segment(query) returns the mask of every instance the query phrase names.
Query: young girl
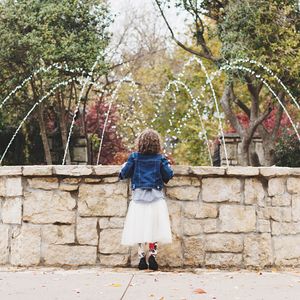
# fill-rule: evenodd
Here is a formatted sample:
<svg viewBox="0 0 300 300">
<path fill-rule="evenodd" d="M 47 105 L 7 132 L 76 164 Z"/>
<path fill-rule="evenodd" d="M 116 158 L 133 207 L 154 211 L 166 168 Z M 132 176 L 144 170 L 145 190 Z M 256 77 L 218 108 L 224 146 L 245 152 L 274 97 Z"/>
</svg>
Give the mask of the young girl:
<svg viewBox="0 0 300 300">
<path fill-rule="evenodd" d="M 140 270 L 147 269 L 149 263 L 149 269 L 153 270 L 157 270 L 158 266 L 155 258 L 157 254 L 157 242 L 168 243 L 172 243 L 169 215 L 167 205 L 164 198 L 163 189 L 164 183 L 167 183 L 173 176 L 173 172 L 167 159 L 161 153 L 160 135 L 155 131 L 150 129 L 146 129 L 138 136 L 137 143 L 138 152 L 131 153 L 127 161 L 122 168 L 119 175 L 119 179 L 131 178 L 132 198 L 130 202 L 124 226 L 121 244 L 126 245 L 133 245 L 138 244 L 138 253 L 140 261 L 138 266 Z M 148 264 L 146 263 L 146 256 L 143 245 L 149 242 L 149 251 Z"/>
</svg>

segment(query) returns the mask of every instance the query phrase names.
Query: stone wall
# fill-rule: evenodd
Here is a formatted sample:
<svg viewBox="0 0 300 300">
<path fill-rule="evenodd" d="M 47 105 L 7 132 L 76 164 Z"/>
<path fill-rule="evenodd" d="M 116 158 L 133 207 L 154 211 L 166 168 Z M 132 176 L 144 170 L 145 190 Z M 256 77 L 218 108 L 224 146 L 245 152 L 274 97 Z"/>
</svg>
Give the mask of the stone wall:
<svg viewBox="0 0 300 300">
<path fill-rule="evenodd" d="M 235 167 L 223 168 L 174 166 L 176 176 L 166 187 L 166 192 L 173 234 L 173 243 L 168 245 L 159 245 L 158 261 L 161 266 L 180 267 L 238 267 L 261 268 L 275 266 L 300 266 L 300 169 Z M 120 238 L 130 196 L 128 181 L 119 182 L 117 178 L 119 166 L 26 166 L 24 167 L 0 167 L 0 264 L 18 266 L 65 266 L 93 265 L 108 266 L 137 266 L 137 248 L 120 246 Z"/>
</svg>

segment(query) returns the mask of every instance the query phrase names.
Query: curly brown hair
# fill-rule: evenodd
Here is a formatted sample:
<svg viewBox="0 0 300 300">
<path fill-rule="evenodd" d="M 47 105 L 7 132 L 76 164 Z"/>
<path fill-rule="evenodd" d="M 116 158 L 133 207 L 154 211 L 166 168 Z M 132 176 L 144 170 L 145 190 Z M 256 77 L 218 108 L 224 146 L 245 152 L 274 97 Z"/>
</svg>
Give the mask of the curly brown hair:
<svg viewBox="0 0 300 300">
<path fill-rule="evenodd" d="M 161 139 L 159 133 L 156 131 L 151 129 L 147 129 L 140 133 L 140 134 L 137 139 L 137 144 L 138 152 L 142 154 L 156 154 L 161 152 Z"/>
</svg>

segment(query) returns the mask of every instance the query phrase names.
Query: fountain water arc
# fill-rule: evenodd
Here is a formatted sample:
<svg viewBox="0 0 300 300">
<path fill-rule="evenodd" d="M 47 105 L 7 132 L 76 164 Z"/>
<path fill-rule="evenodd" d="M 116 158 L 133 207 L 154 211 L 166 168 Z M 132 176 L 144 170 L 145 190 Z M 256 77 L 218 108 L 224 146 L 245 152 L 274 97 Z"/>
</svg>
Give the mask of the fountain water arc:
<svg viewBox="0 0 300 300">
<path fill-rule="evenodd" d="M 42 67 L 35 71 L 29 76 L 22 81 L 22 83 L 15 87 L 3 100 L 0 104 L 0 109 L 2 109 L 2 108 L 7 101 L 30 80 L 31 80 L 32 77 L 40 73 L 45 73 L 49 72 L 53 68 L 66 71 L 73 73 L 78 72 L 82 72 L 84 73 L 82 69 L 70 69 L 67 64 L 62 65 L 57 63 L 54 63 L 52 64 L 46 68 L 44 67 Z"/>
<path fill-rule="evenodd" d="M 101 56 L 99 55 L 98 55 L 91 69 L 91 70 L 85 80 L 79 95 L 78 102 L 74 111 L 74 112 L 70 128 L 66 145 L 62 162 L 62 165 L 64 165 L 66 160 L 66 158 L 68 151 L 70 141 L 73 129 L 75 123 L 75 119 L 80 105 L 82 96 L 86 86 L 92 75 L 94 70 L 96 67 Z"/>
<path fill-rule="evenodd" d="M 20 123 L 18 127 L 13 135 L 0 159 L 0 165 L 1 165 L 4 158 L 11 145 L 15 138 L 17 134 L 27 119 L 37 106 L 41 103 L 52 94 L 60 87 L 62 86 L 66 86 L 74 80 L 74 78 L 72 78 L 68 80 L 60 83 L 56 85 L 45 95 L 37 101 L 27 113 L 26 115 Z"/>
<path fill-rule="evenodd" d="M 285 112 L 288 118 L 291 123 L 300 143 L 300 136 L 296 127 L 290 115 L 280 99 L 279 98 L 278 96 L 270 86 L 264 78 L 263 78 L 258 74 L 257 74 L 252 70 L 248 68 L 239 66 L 230 65 L 226 65 L 220 68 L 224 70 L 229 69 L 233 69 L 242 70 L 247 72 L 253 75 L 255 75 L 255 77 L 263 82 L 263 83 L 274 96 Z"/>
</svg>

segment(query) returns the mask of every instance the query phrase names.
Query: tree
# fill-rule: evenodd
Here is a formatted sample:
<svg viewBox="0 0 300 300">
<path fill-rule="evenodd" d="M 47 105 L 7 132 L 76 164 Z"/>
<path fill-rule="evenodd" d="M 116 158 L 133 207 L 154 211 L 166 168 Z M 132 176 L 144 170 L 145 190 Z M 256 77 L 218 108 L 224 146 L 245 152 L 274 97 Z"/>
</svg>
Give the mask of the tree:
<svg viewBox="0 0 300 300">
<path fill-rule="evenodd" d="M 99 148 L 101 145 L 101 150 L 99 160 L 99 164 L 112 164 L 116 163 L 115 156 L 121 153 L 127 152 L 127 150 L 124 146 L 122 140 L 117 132 L 117 128 L 116 124 L 119 118 L 117 113 L 117 109 L 116 104 L 112 105 L 110 111 L 109 108 L 109 102 L 102 97 L 98 97 L 98 99 L 91 105 L 88 108 L 86 119 L 87 124 L 86 125 L 87 131 L 91 136 L 91 140 L 93 144 L 91 151 L 93 152 L 92 159 L 92 163 L 96 164 L 98 158 Z M 105 122 L 109 110 L 109 115 L 105 126 Z M 101 144 L 101 142 L 103 136 L 103 140 Z"/>
<path fill-rule="evenodd" d="M 92 85 L 87 85 L 81 100 L 79 99 L 81 87 L 79 80 L 82 76 L 86 77 L 98 57 L 98 62 L 92 79 L 105 73 L 107 69 L 104 59 L 104 53 L 109 41 L 109 36 L 107 29 L 111 20 L 105 2 L 100 0 L 65 0 L 59 1 L 55 0 L 43 1 L 24 0 L 16 1 L 7 0 L 0 3 L 0 80 L 4 83 L 0 88 L 0 94 L 2 99 L 6 96 L 25 78 L 41 67 L 47 67 L 53 64 L 68 65 L 68 69 L 64 68 L 58 69 L 53 67 L 48 73 L 41 72 L 34 74 L 30 79 L 27 88 L 21 90 L 10 99 L 5 108 L 7 113 L 19 118 L 50 90 L 58 84 L 70 79 L 70 85 L 62 85 L 49 96 L 50 100 L 59 113 L 59 125 L 63 147 L 66 148 L 68 128 L 68 115 L 74 108 L 74 104 L 82 100 L 85 108 Z M 34 116 L 38 121 L 47 163 L 51 164 L 52 160 L 48 143 L 45 122 L 45 113 L 48 105 L 46 101 L 38 105 L 38 111 Z M 18 105 L 19 111 L 14 110 Z"/>
<path fill-rule="evenodd" d="M 299 28 L 300 24 L 299 12 L 295 9 L 295 1 L 288 1 L 276 0 L 268 1 L 248 0 L 244 1 L 238 0 L 211 1 L 181 0 L 176 1 L 176 5 L 190 14 L 193 19 L 193 35 L 196 42 L 192 45 L 185 45 L 176 37 L 164 14 L 164 7 L 169 4 L 169 0 L 162 1 L 156 0 L 157 6 L 168 27 L 172 37 L 176 44 L 189 53 L 206 60 L 219 67 L 236 58 L 248 58 L 256 60 L 268 65 L 282 78 L 284 83 L 292 88 L 297 97 L 300 84 L 299 76 L 300 38 Z M 242 153 L 244 165 L 250 165 L 256 153 L 249 153 L 249 147 L 254 133 L 258 130 L 262 138 L 266 161 L 266 165 L 272 165 L 275 158 L 274 154 L 275 138 L 279 129 L 280 121 L 282 117 L 283 109 L 279 104 L 270 97 L 270 92 L 263 88 L 262 82 L 253 74 L 245 72 L 238 72 L 228 68 L 227 73 L 228 79 L 223 89 L 223 93 L 220 102 L 227 118 L 238 133 L 242 140 Z M 266 130 L 263 122 L 275 108 L 277 112 L 276 121 L 271 131 Z M 248 127 L 243 127 L 236 115 L 241 110 L 247 114 L 250 121 Z M 287 95 L 277 85 L 274 89 L 284 106 L 289 102 Z M 220 51 L 214 51 L 211 47 L 211 40 L 217 37 L 221 43 Z M 273 83 L 275 79 L 270 76 L 263 77 Z M 260 68 L 251 66 L 255 73 Z M 248 93 L 237 93 L 241 90 Z"/>
</svg>

